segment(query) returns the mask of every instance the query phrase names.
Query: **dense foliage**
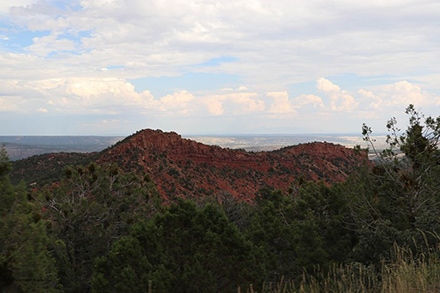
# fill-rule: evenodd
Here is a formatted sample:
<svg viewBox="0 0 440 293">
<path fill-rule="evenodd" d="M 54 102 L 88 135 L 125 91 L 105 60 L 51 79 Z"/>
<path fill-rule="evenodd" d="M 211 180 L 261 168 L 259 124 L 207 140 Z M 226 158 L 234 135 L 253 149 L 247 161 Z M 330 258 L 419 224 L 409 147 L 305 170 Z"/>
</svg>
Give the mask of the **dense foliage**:
<svg viewBox="0 0 440 293">
<path fill-rule="evenodd" d="M 427 288 L 437 290 L 440 225 L 440 152 L 438 148 L 440 133 L 440 118 L 423 117 L 411 106 L 406 110 L 411 119 L 407 131 L 401 135 L 394 118 L 388 122 L 390 148 L 379 154 L 379 163 L 372 165 L 368 163 L 350 176 L 346 182 L 331 186 L 299 179 L 287 193 L 279 190 L 262 189 L 253 204 L 243 203 L 225 194 L 219 194 L 215 197 L 163 202 L 149 177 L 124 172 L 114 165 L 97 166 L 94 162 L 84 166 L 68 167 L 60 181 L 41 188 L 27 191 L 24 184 L 12 185 L 9 178 L 11 166 L 3 149 L 0 155 L 0 287 L 9 292 L 220 292 L 236 292 L 238 288 L 274 291 L 282 287 L 292 291 L 348 291 L 393 289 L 394 276 L 404 269 Z M 364 126 L 365 140 L 370 141 L 371 128 Z M 399 284 L 411 289 L 410 280 Z"/>
<path fill-rule="evenodd" d="M 86 165 L 95 160 L 99 157 L 97 153 L 49 153 L 47 154 L 37 155 L 21 160 L 10 162 L 12 163 L 11 178 L 10 179 L 13 184 L 17 184 L 23 181 L 27 184 L 37 184 L 40 186 L 59 181 L 62 176 L 64 168 L 69 165 Z"/>
<path fill-rule="evenodd" d="M 178 201 L 165 211 L 157 214 L 149 222 L 141 221 L 133 226 L 130 235 L 117 241 L 110 252 L 109 256 L 97 260 L 97 269 L 93 279 L 93 288 L 98 292 L 140 292 L 145 289 L 148 282 L 152 282 L 154 289 L 163 292 L 228 292 L 235 291 L 240 285 L 244 286 L 261 281 L 264 274 L 264 267 L 259 258 L 259 251 L 239 231 L 235 226 L 231 224 L 220 210 L 211 205 L 199 208 L 191 201 Z"/>
<path fill-rule="evenodd" d="M 59 290 L 57 272 L 54 260 L 48 249 L 49 238 L 46 231 L 46 221 L 42 220 L 41 211 L 42 204 L 27 193 L 23 185 L 15 186 L 11 185 L 9 178 L 10 164 L 4 148 L 0 150 L 0 194 L 1 198 L 0 203 L 0 289 L 12 292 L 56 292 Z"/>
</svg>

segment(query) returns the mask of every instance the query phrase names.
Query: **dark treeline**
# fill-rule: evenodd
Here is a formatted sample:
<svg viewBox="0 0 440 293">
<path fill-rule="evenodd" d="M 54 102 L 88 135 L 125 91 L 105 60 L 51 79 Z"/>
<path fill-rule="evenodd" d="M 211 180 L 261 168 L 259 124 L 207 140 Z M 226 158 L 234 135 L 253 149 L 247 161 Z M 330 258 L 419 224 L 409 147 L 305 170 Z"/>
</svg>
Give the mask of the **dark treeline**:
<svg viewBox="0 0 440 293">
<path fill-rule="evenodd" d="M 390 148 L 380 155 L 380 163 L 373 166 L 368 163 L 350 176 L 346 182 L 331 186 L 299 179 L 286 194 L 278 190 L 262 189 L 253 204 L 241 202 L 227 194 L 190 200 L 178 199 L 164 202 L 157 193 L 154 183 L 149 177 L 123 172 L 115 165 L 99 166 L 95 163 L 67 167 L 60 182 L 49 184 L 42 188 L 28 190 L 24 184 L 12 185 L 9 177 L 11 165 L 4 150 L 0 153 L 0 288 L 5 292 L 235 292 L 239 290 L 272 291 L 272 285 L 288 279 L 291 291 L 304 290 L 305 275 L 318 281 L 334 271 L 335 266 L 356 268 L 356 272 L 370 272 L 380 283 L 368 281 L 361 285 L 368 291 L 382 291 L 383 265 L 395 261 L 396 247 L 410 251 L 412 259 L 434 257 L 438 250 L 440 227 L 440 152 L 438 148 L 440 133 L 440 118 L 423 117 L 411 106 L 406 109 L 410 117 L 408 130 L 400 135 L 394 118 L 388 122 Z M 369 140 L 371 129 L 364 125 L 364 137 Z M 404 153 L 405 157 L 395 157 L 396 148 Z M 436 290 L 440 288 L 427 282 L 426 288 Z"/>
</svg>

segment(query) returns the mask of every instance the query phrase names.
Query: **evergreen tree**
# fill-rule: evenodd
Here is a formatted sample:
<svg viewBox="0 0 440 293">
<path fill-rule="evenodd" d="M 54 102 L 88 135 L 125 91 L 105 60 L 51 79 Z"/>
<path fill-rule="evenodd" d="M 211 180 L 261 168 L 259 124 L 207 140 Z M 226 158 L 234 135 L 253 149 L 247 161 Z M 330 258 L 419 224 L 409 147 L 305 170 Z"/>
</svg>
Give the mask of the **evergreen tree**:
<svg viewBox="0 0 440 293">
<path fill-rule="evenodd" d="M 4 146 L 0 152 L 0 290 L 8 292 L 58 292 L 59 288 L 56 268 L 47 248 L 49 241 L 46 232 L 46 222 L 42 219 L 41 212 L 42 206 L 36 201 L 32 200 L 32 195 L 28 195 L 22 185 L 18 186 L 12 186 L 9 179 L 10 164 Z"/>
<path fill-rule="evenodd" d="M 309 182 L 295 188 L 295 194 L 283 195 L 281 191 L 262 190 L 257 202 L 250 227 L 247 234 L 253 243 L 264 251 L 268 270 L 267 281 L 276 282 L 283 277 L 290 279 L 299 279 L 304 270 L 311 272 L 318 266 L 324 269 L 331 262 L 343 262 L 352 248 L 352 243 L 355 235 L 344 227 L 343 223 L 349 219 L 347 200 L 339 194 L 332 188 L 327 187 L 322 183 Z"/>
<path fill-rule="evenodd" d="M 415 249 L 429 249 L 436 246 L 440 232 L 440 222 L 438 216 L 440 212 L 440 153 L 438 146 L 440 135 L 440 118 L 425 117 L 411 105 L 405 110 L 409 117 L 409 124 L 407 130 L 403 133 L 397 126 L 397 121 L 394 117 L 388 121 L 387 127 L 390 132 L 386 139 L 390 146 L 381 153 L 375 150 L 374 142 L 371 137 L 372 130 L 367 125 L 363 126 L 364 139 L 369 142 L 378 157 L 378 162 L 371 168 L 371 172 L 366 172 L 353 176 L 345 187 L 345 191 L 352 197 L 351 208 L 354 221 L 352 227 L 358 232 L 359 242 L 353 252 L 354 259 L 365 262 L 376 263 L 383 258 L 389 258 L 390 251 L 395 243 Z"/>
<path fill-rule="evenodd" d="M 133 226 L 130 236 L 121 239 L 115 243 L 108 257 L 99 259 L 93 279 L 93 290 L 97 292 L 118 292 L 123 289 L 140 292 L 146 292 L 150 283 L 153 290 L 172 292 L 233 292 L 240 286 L 245 287 L 251 284 L 257 286 L 264 275 L 263 264 L 258 262 L 258 253 L 239 231 L 235 226 L 229 223 L 225 215 L 212 205 L 208 205 L 201 209 L 197 208 L 193 202 L 180 200 L 165 211 L 156 215 L 148 222 L 141 222 Z"/>
<path fill-rule="evenodd" d="M 96 258 L 107 254 L 113 242 L 129 233 L 129 227 L 140 218 L 148 217 L 154 212 L 156 193 L 153 182 L 147 178 L 142 178 L 130 173 L 124 173 L 115 165 L 101 167 L 92 162 L 87 166 L 68 167 L 65 171 L 65 176 L 59 184 L 46 187 L 43 193 L 44 203 L 47 210 L 45 215 L 51 222 L 50 235 L 52 239 L 52 247 L 59 271 L 60 280 L 64 287 L 66 292 L 84 292 L 90 290 L 90 280 L 93 270 L 93 264 Z"/>
</svg>

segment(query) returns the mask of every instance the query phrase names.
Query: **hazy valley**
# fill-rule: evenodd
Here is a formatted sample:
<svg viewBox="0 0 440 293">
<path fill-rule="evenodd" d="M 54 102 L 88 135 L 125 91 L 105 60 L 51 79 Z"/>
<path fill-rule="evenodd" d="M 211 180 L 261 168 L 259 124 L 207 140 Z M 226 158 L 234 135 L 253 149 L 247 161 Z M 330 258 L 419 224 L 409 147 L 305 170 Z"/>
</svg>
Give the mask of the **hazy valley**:
<svg viewBox="0 0 440 293">
<path fill-rule="evenodd" d="M 100 151 L 116 143 L 125 137 L 120 136 L 0 136 L 0 144 L 4 144 L 11 160 L 17 160 L 40 154 L 63 152 L 80 152 L 80 153 Z M 340 135 L 323 135 L 241 135 L 231 136 L 223 135 L 219 136 L 213 135 L 185 135 L 182 137 L 190 139 L 209 145 L 217 145 L 221 147 L 235 149 L 243 149 L 249 151 L 270 151 L 279 149 L 283 147 L 312 142 L 328 142 L 348 147 L 352 147 L 359 145 L 367 148 L 367 144 L 362 140 L 362 136 L 354 134 Z M 378 148 L 382 149 L 386 146 L 385 142 L 385 135 L 381 136 L 373 136 L 377 141 Z"/>
</svg>

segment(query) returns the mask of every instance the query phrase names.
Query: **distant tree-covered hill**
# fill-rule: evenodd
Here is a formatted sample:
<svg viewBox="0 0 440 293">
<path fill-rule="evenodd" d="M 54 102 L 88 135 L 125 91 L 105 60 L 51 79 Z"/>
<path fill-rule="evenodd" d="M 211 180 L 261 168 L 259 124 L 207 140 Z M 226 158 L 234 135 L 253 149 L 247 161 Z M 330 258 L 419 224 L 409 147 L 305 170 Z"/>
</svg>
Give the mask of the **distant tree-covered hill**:
<svg viewBox="0 0 440 293">
<path fill-rule="evenodd" d="M 92 152 L 94 153 L 53 153 L 37 155 L 25 159 L 14 161 L 12 162 L 11 181 L 14 184 L 18 184 L 21 180 L 30 185 L 37 185 L 42 186 L 48 183 L 59 181 L 65 168 L 70 165 L 86 165 L 100 157 L 98 153 Z"/>
</svg>

